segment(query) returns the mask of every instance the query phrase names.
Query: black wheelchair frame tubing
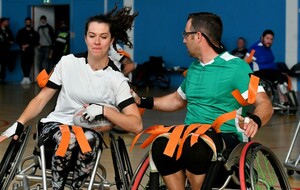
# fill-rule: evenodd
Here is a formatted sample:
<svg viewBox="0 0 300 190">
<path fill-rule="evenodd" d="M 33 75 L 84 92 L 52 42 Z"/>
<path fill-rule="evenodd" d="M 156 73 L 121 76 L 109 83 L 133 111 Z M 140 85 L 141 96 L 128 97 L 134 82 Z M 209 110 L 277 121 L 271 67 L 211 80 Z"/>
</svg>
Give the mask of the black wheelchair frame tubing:
<svg viewBox="0 0 300 190">
<path fill-rule="evenodd" d="M 2 159 L 0 166 L 1 166 L 0 179 L 0 185 L 1 189 L 7 189 L 10 183 L 15 175 L 15 173 L 23 155 L 25 147 L 29 138 L 29 135 L 32 127 L 28 126 L 21 134 L 17 140 L 15 140 L 12 138 L 10 143 Z"/>
<path fill-rule="evenodd" d="M 121 139 L 120 135 L 117 140 L 118 142 L 119 150 L 121 157 L 122 162 L 123 160 L 123 164 L 124 170 L 126 173 L 127 178 L 126 178 L 129 185 L 130 180 L 133 176 L 133 173 L 131 164 L 127 149 L 124 141 L 122 137 Z"/>
<path fill-rule="evenodd" d="M 116 185 L 118 190 L 125 189 L 129 188 L 129 184 L 127 180 L 126 179 L 126 175 L 124 171 L 125 171 L 123 165 L 124 167 L 124 163 L 122 160 L 118 145 L 117 146 L 117 142 L 113 134 L 111 133 L 109 134 L 110 138 L 110 147 L 112 156 L 113 164 L 115 175 L 115 179 Z"/>
</svg>

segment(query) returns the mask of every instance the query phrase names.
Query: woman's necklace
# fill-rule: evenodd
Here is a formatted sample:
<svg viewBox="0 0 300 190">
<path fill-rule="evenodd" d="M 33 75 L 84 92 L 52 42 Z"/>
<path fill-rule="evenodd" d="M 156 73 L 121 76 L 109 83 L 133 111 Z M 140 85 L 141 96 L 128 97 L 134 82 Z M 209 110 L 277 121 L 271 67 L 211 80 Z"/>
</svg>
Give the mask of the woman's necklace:
<svg viewBox="0 0 300 190">
<path fill-rule="evenodd" d="M 106 67 L 108 65 L 109 59 L 108 59 L 104 67 L 101 67 L 101 64 L 98 68 L 97 66 L 99 65 L 95 65 L 89 64 L 93 71 L 97 71 L 102 69 Z"/>
</svg>

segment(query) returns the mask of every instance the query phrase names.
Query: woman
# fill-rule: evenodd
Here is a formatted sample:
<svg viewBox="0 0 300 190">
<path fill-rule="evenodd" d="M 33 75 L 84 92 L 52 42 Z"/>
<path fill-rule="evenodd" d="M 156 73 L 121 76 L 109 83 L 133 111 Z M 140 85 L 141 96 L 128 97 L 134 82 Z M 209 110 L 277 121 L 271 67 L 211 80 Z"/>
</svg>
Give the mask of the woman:
<svg viewBox="0 0 300 190">
<path fill-rule="evenodd" d="M 142 129 L 142 123 L 139 111 L 130 93 L 130 89 L 127 80 L 121 72 L 113 70 L 113 63 L 107 55 L 111 44 L 118 43 L 131 44 L 126 31 L 132 27 L 132 23 L 137 14 L 130 15 L 130 8 L 126 7 L 118 11 L 114 10 L 105 15 L 97 15 L 88 19 L 85 29 L 85 40 L 88 50 L 84 57 L 72 54 L 62 57 L 54 69 L 46 85 L 35 98 L 33 98 L 16 122 L 0 136 L 0 142 L 7 138 L 16 134 L 16 131 L 40 113 L 47 103 L 60 88 L 60 90 L 55 109 L 45 118 L 41 119 L 40 124 L 41 135 L 47 134 L 51 130 L 56 130 L 52 140 L 56 143 L 55 150 L 57 150 L 61 137 L 61 133 L 59 128 L 62 124 L 69 125 L 73 125 L 73 117 L 75 112 L 84 106 L 85 108 L 84 115 L 85 119 L 91 121 L 99 116 L 104 116 L 113 123 L 130 132 L 139 133 Z M 93 169 L 96 157 L 96 150 L 100 141 L 94 132 L 84 130 L 87 139 L 93 150 L 84 154 L 82 151 L 77 152 L 77 161 L 72 169 L 74 174 L 73 176 L 72 189 L 80 189 Z M 52 188 L 56 190 L 60 189 L 64 189 L 66 179 L 65 175 L 70 169 L 68 166 L 76 151 L 74 151 L 78 145 L 73 131 L 71 129 L 71 140 L 65 156 L 53 155 L 51 163 L 52 177 Z M 117 107 L 121 112 L 117 111 L 107 104 Z M 111 128 L 97 128 L 102 132 Z"/>
</svg>

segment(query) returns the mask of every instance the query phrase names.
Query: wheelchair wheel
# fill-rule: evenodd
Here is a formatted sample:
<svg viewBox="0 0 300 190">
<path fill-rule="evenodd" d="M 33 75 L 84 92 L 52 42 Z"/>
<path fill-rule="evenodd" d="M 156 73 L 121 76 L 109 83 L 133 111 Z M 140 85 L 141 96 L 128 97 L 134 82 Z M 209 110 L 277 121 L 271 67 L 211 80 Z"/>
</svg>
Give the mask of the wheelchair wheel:
<svg viewBox="0 0 300 190">
<path fill-rule="evenodd" d="M 240 181 L 242 190 L 251 189 L 255 190 L 256 189 L 264 189 L 269 190 L 278 189 L 289 190 L 290 188 L 287 177 L 283 168 L 281 164 L 274 153 L 268 148 L 259 143 L 251 142 L 246 144 L 242 151 L 240 162 Z"/>
<path fill-rule="evenodd" d="M 271 102 L 273 102 L 275 94 L 273 86 L 271 82 L 267 80 L 260 79 L 260 84 L 264 89 L 269 98 Z"/>
<path fill-rule="evenodd" d="M 1 189 L 6 190 L 9 186 L 15 175 L 17 168 L 21 161 L 21 159 L 25 150 L 25 147 L 28 141 L 30 132 L 32 127 L 28 126 L 21 134 L 17 140 L 15 140 L 12 138 L 10 143 L 4 155 L 0 164 L 0 185 Z"/>
<path fill-rule="evenodd" d="M 132 179 L 131 184 L 130 186 L 131 190 L 137 190 L 141 189 L 148 190 L 165 190 L 167 189 L 162 179 L 157 171 L 153 172 L 150 171 L 150 160 L 149 153 L 146 153 L 146 154 L 143 158 L 138 166 L 136 171 Z"/>
<path fill-rule="evenodd" d="M 110 138 L 111 154 L 112 156 L 113 164 L 115 175 L 115 180 L 116 186 L 118 190 L 124 189 L 128 189 L 126 188 L 129 187 L 129 183 L 126 176 L 126 172 L 124 166 L 124 162 L 122 159 L 120 151 L 116 140 L 113 134 L 111 133 L 109 134 Z"/>
<path fill-rule="evenodd" d="M 150 160 L 149 153 L 146 153 L 144 157 L 143 157 L 136 170 L 131 181 L 130 188 L 132 190 L 138 190 L 142 189 L 147 190 L 167 190 L 167 188 L 163 181 L 162 177 L 160 175 L 157 171 L 150 171 L 150 167 L 149 166 L 151 165 Z M 185 189 L 189 190 L 191 189 L 189 184 L 187 180 Z"/>
</svg>

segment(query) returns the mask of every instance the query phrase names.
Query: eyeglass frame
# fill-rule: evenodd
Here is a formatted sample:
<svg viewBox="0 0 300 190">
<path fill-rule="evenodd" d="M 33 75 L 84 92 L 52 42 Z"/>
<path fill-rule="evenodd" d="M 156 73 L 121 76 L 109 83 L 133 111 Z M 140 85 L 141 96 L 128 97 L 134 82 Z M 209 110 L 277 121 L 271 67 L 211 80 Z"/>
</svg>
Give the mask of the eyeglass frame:
<svg viewBox="0 0 300 190">
<path fill-rule="evenodd" d="M 185 38 L 192 34 L 195 34 L 199 32 L 197 31 L 192 31 L 188 32 L 184 31 L 182 33 L 183 38 Z"/>
</svg>

